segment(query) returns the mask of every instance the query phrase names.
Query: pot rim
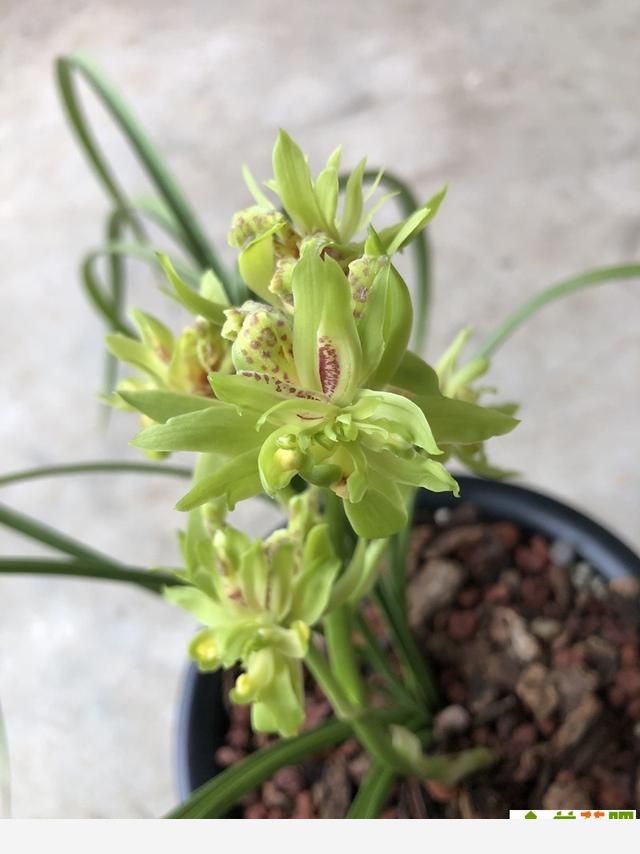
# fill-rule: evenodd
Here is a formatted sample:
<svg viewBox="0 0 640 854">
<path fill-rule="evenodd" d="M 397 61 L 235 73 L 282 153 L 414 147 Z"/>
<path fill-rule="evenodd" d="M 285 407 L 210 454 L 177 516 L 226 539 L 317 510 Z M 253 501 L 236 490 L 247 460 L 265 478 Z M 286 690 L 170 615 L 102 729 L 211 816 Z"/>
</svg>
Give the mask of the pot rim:
<svg viewBox="0 0 640 854">
<path fill-rule="evenodd" d="M 573 547 L 580 558 L 611 579 L 632 575 L 640 577 L 640 557 L 632 549 L 599 523 L 564 502 L 528 487 L 464 475 L 456 477 L 460 485 L 461 499 L 449 493 L 435 493 L 419 488 L 416 506 L 422 509 L 453 508 L 462 500 L 477 504 L 482 517 L 489 520 L 513 522 L 530 531 L 538 532 L 551 539 L 564 541 Z M 176 727 L 175 764 L 178 795 L 182 801 L 219 771 L 214 759 L 215 750 L 222 744 L 228 721 L 222 698 L 222 682 L 220 672 L 202 674 L 192 662 L 187 668 L 182 680 Z"/>
</svg>

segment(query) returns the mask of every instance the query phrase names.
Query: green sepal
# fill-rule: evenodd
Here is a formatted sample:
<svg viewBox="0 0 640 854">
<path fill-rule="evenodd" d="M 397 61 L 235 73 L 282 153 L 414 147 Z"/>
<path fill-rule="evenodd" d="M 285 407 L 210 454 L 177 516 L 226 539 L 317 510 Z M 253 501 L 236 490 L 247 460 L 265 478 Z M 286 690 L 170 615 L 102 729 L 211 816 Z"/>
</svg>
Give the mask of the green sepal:
<svg viewBox="0 0 640 854">
<path fill-rule="evenodd" d="M 390 386 L 399 388 L 414 395 L 440 396 L 440 391 L 438 373 L 420 357 L 411 351 L 406 350 L 398 366 L 389 383 Z"/>
<path fill-rule="evenodd" d="M 202 591 L 190 585 L 175 585 L 164 589 L 163 595 L 166 600 L 193 614 L 200 623 L 207 625 L 214 624 L 218 619 L 220 607 L 212 598 Z"/>
<path fill-rule="evenodd" d="M 245 374 L 226 375 L 215 373 L 209 376 L 209 381 L 216 396 L 219 400 L 225 402 L 243 412 L 264 413 L 281 403 L 290 399 L 283 393 L 276 391 L 273 381 L 264 375 Z"/>
<path fill-rule="evenodd" d="M 398 484 L 416 487 L 422 487 L 433 492 L 440 492 L 451 491 L 456 497 L 459 493 L 459 486 L 441 462 L 429 458 L 422 454 L 414 453 L 408 458 L 404 458 L 384 450 L 375 453 L 369 452 L 367 456 L 370 469 Z"/>
<path fill-rule="evenodd" d="M 367 387 L 378 388 L 387 385 L 395 373 L 407 349 L 413 321 L 413 308 L 410 294 L 405 282 L 392 264 L 388 263 L 378 274 L 373 286 L 383 288 L 385 295 L 384 317 L 382 329 L 384 348 L 378 364 L 366 381 Z"/>
<path fill-rule="evenodd" d="M 386 248 L 384 243 L 380 236 L 371 223 L 369 224 L 367 232 L 367 237 L 364 244 L 364 255 L 369 256 L 386 256 Z"/>
<path fill-rule="evenodd" d="M 160 357 L 164 363 L 169 360 L 173 351 L 174 341 L 174 336 L 168 327 L 156 318 L 149 314 L 139 309 L 135 308 L 131 310 L 131 315 L 134 322 L 140 333 L 141 338 L 144 345 Z"/>
<path fill-rule="evenodd" d="M 456 367 L 461 352 L 467 342 L 473 333 L 473 327 L 467 326 L 460 331 L 435 365 L 436 373 L 441 377 Z"/>
<path fill-rule="evenodd" d="M 272 210 L 274 206 L 268 198 L 262 191 L 247 165 L 243 165 L 242 172 L 245 183 L 255 201 L 258 205 L 266 210 Z"/>
<path fill-rule="evenodd" d="M 345 513 L 354 531 L 358 536 L 370 539 L 386 538 L 397 532 L 405 526 L 408 520 L 408 516 L 404 498 L 400 489 L 393 481 L 370 470 L 367 491 L 361 500 L 357 502 L 352 502 L 347 499 L 344 500 Z"/>
<path fill-rule="evenodd" d="M 200 279 L 199 288 L 200 295 L 209 302 L 217 304 L 225 308 L 229 306 L 229 300 L 222 283 L 212 270 L 206 270 L 202 275 Z"/>
<path fill-rule="evenodd" d="M 334 552 L 327 524 L 321 524 L 311 529 L 305 541 L 302 562 L 303 569 L 296 581 L 291 607 L 289 613 L 289 620 L 300 620 L 310 626 L 317 622 L 324 613 L 328 605 L 332 587 L 340 567 L 340 561 Z"/>
<path fill-rule="evenodd" d="M 153 425 L 140 432 L 132 441 L 133 445 L 145 450 L 162 451 L 180 451 L 217 452 L 228 455 L 234 455 L 261 444 L 261 440 L 255 428 L 255 420 L 239 414 L 236 408 L 219 401 L 212 401 L 207 408 L 170 418 L 165 424 Z"/>
<path fill-rule="evenodd" d="M 474 444 L 496 436 L 507 434 L 517 426 L 519 420 L 496 409 L 485 407 L 465 401 L 437 396 L 417 396 L 412 399 L 422 410 L 439 445 L 444 447 L 448 444 Z"/>
<path fill-rule="evenodd" d="M 177 273 L 167 255 L 158 252 L 157 256 L 161 266 L 174 290 L 178 302 L 192 314 L 202 316 L 219 327 L 223 325 L 225 318 L 224 313 L 225 305 L 211 301 L 191 288 Z"/>
<path fill-rule="evenodd" d="M 380 238 L 386 249 L 386 254 L 392 255 L 404 248 L 435 216 L 447 192 L 446 185 L 439 191 L 420 208 L 403 221 L 380 231 Z"/>
<path fill-rule="evenodd" d="M 315 192 L 318 204 L 323 216 L 327 222 L 331 223 L 335 222 L 336 213 L 339 193 L 339 179 L 337 166 L 328 165 L 317 177 L 315 184 Z"/>
<path fill-rule="evenodd" d="M 367 290 L 366 301 L 357 324 L 357 327 L 362 349 L 362 368 L 360 380 L 360 385 L 368 385 L 368 378 L 374 374 L 380 363 L 385 351 L 385 320 L 387 312 L 388 278 L 384 276 L 377 275 L 372 284 Z"/>
<path fill-rule="evenodd" d="M 142 342 L 119 333 L 110 333 L 105 338 L 106 345 L 109 350 L 117 359 L 140 369 L 150 375 L 159 383 L 163 385 L 167 370 L 167 364 L 153 351 Z"/>
<path fill-rule="evenodd" d="M 309 167 L 302 151 L 284 130 L 280 130 L 273 151 L 273 170 L 278 194 L 285 210 L 295 225 L 307 234 L 318 230 L 330 232 L 329 226 L 325 221 L 315 196 Z"/>
<path fill-rule="evenodd" d="M 482 444 L 476 445 L 465 445 L 453 446 L 450 453 L 457 458 L 464 466 L 475 474 L 487 478 L 497 480 L 501 480 L 517 476 L 520 473 L 516 470 L 504 469 L 494 465 L 489 462 Z M 450 449 L 445 446 L 445 451 Z"/>
<path fill-rule="evenodd" d="M 290 609 L 293 595 L 294 552 L 295 548 L 293 543 L 285 540 L 276 545 L 270 555 L 269 589 L 268 606 L 270 612 L 277 622 L 284 620 Z M 291 649 L 290 645 L 282 651 L 289 655 L 294 655 L 296 651 Z M 306 652 L 301 650 L 301 658 Z"/>
<path fill-rule="evenodd" d="M 196 482 L 190 491 L 177 502 L 176 509 L 180 511 L 189 511 L 215 498 L 224 497 L 229 510 L 233 509 L 236 503 L 258 494 L 261 490 L 260 478 L 258 471 L 258 449 L 254 448 L 234 456 L 220 465 L 216 472 Z"/>
<path fill-rule="evenodd" d="M 363 177 L 366 166 L 366 158 L 363 158 L 349 176 L 345 189 L 344 208 L 342 217 L 339 224 L 340 239 L 346 243 L 350 240 L 360 227 L 363 214 Z"/>
<path fill-rule="evenodd" d="M 153 390 L 127 391 L 120 389 L 117 394 L 125 402 L 139 412 L 158 423 L 164 423 L 171 418 L 191 412 L 215 406 L 215 401 L 211 398 L 162 390 Z"/>
<path fill-rule="evenodd" d="M 239 272 L 248 287 L 263 300 L 269 303 L 274 302 L 274 296 L 269 287 L 274 272 L 275 262 L 275 256 L 273 244 L 273 237 L 285 224 L 281 223 L 276 225 L 249 243 L 240 253 L 238 260 Z"/>
<path fill-rule="evenodd" d="M 262 541 L 256 540 L 239 556 L 239 572 L 238 576 L 244 600 L 250 608 L 265 609 L 267 601 L 269 585 L 269 568 L 265 556 Z"/>
</svg>

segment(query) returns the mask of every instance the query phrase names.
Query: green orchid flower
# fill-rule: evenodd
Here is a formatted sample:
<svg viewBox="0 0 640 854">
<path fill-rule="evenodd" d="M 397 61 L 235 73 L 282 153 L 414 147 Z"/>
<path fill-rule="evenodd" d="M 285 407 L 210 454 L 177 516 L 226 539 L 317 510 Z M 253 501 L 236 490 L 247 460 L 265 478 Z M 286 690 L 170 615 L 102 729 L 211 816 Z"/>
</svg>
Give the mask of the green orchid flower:
<svg viewBox="0 0 640 854">
<path fill-rule="evenodd" d="M 165 597 L 194 614 L 205 626 L 190 643 L 190 654 L 203 671 L 241 664 L 243 671 L 230 695 L 233 702 L 251 705 L 252 725 L 257 732 L 277 732 L 286 737 L 296 734 L 304 720 L 302 673 L 302 659 L 306 656 L 311 627 L 320 620 L 329 605 L 332 588 L 341 565 L 332 548 L 327 525 L 320 521 L 315 493 L 293 498 L 290 506 L 291 518 L 287 528 L 277 531 L 265 540 L 252 541 L 248 536 L 228 526 L 221 526 L 211 538 L 199 538 L 196 550 L 186 552 L 186 585 L 167 588 Z"/>
<path fill-rule="evenodd" d="M 108 402 L 121 409 L 133 409 L 127 400 L 128 393 L 142 391 L 167 391 L 183 399 L 183 405 L 197 410 L 202 404 L 199 398 L 214 396 L 207 376 L 213 371 L 224 372 L 231 370 L 232 366 L 228 343 L 220 334 L 224 319 L 225 303 L 215 301 L 224 297 L 219 283 L 211 273 L 203 275 L 199 294 L 192 290 L 177 274 L 167 256 L 159 255 L 159 260 L 174 290 L 171 295 L 196 316 L 194 322 L 175 337 L 166 325 L 151 315 L 136 309 L 132 310 L 132 319 L 139 333 L 138 340 L 116 332 L 106 337 L 107 348 L 121 361 L 137 369 L 141 374 L 122 380 Z M 159 420 L 145 412 L 142 423 L 147 424 Z"/>
<path fill-rule="evenodd" d="M 407 522 L 406 497 L 411 487 L 422 486 L 434 491 L 457 491 L 457 484 L 437 458 L 442 454 L 421 408 L 406 397 L 383 390 L 405 353 L 411 321 L 411 308 L 406 286 L 387 258 L 380 255 L 366 297 L 355 310 L 351 284 L 337 262 L 308 244 L 293 274 L 294 316 L 273 306 L 252 302 L 228 311 L 222 334 L 232 341 L 231 353 L 236 375 L 211 374 L 209 378 L 217 399 L 209 407 L 196 412 L 171 407 L 177 402 L 169 399 L 166 424 L 147 428 L 133 442 L 141 448 L 156 451 L 189 450 L 220 455 L 221 465 L 207 477 L 200 478 L 177 506 L 184 511 L 223 495 L 229 504 L 263 491 L 273 496 L 286 489 L 296 474 L 311 484 L 330 488 L 344 500 L 345 510 L 355 532 L 362 537 L 388 537 Z M 140 392 L 127 395 L 126 400 L 145 413 L 149 397 Z M 374 233 L 369 249 L 373 252 L 377 240 Z"/>
<path fill-rule="evenodd" d="M 435 366 L 444 396 L 477 404 L 485 394 L 494 394 L 498 391 L 495 386 L 474 384 L 489 371 L 490 363 L 487 358 L 475 358 L 465 364 L 459 365 L 462 350 L 474 331 L 470 327 L 465 327 L 456 337 Z M 471 471 L 481 476 L 496 479 L 502 479 L 516 475 L 517 471 L 500 468 L 494 465 L 488 460 L 484 440 L 473 443 L 453 445 L 445 449 L 449 457 L 455 457 Z M 518 404 L 512 402 L 493 405 L 493 409 L 508 417 L 514 417 L 518 410 Z"/>
<path fill-rule="evenodd" d="M 323 247 L 340 265 L 344 272 L 364 252 L 364 239 L 354 241 L 369 225 L 374 215 L 382 205 L 396 194 L 390 192 L 369 205 L 383 175 L 380 171 L 368 191 L 364 190 L 366 158 L 361 160 L 345 182 L 343 205 L 339 206 L 341 146 L 331 154 L 324 169 L 313 179 L 305 155 L 285 131 L 280 131 L 273 152 L 274 179 L 265 184 L 279 199 L 282 210 L 278 210 L 259 187 L 248 169 L 243 169 L 246 182 L 256 204 L 234 215 L 228 238 L 230 245 L 241 250 L 239 258 L 239 270 L 248 287 L 263 300 L 291 312 L 293 304 L 292 275 L 305 243 L 310 239 L 321 242 Z M 379 238 L 384 254 L 391 256 L 411 242 L 435 215 L 446 191 L 446 187 L 408 218 L 380 232 Z"/>
</svg>

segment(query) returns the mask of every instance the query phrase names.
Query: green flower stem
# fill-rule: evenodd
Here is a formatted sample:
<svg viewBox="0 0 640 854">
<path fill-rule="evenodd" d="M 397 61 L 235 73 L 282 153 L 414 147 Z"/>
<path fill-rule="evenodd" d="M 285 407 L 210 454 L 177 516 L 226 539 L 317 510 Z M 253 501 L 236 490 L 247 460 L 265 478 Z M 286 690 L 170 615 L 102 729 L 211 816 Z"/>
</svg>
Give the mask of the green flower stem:
<svg viewBox="0 0 640 854">
<path fill-rule="evenodd" d="M 600 285 L 614 281 L 635 278 L 640 278 L 640 264 L 626 264 L 624 265 L 595 269 L 565 280 L 543 290 L 530 299 L 508 317 L 481 345 L 476 355 L 479 358 L 489 358 L 519 326 L 541 309 L 554 300 L 588 287 Z"/>
<path fill-rule="evenodd" d="M 34 574 L 89 578 L 106 581 L 116 581 L 133 583 L 155 593 L 161 593 L 164 587 L 177 585 L 183 583 L 178 577 L 170 573 L 97 562 L 91 559 L 81 558 L 71 561 L 56 559 L 20 557 L 2 557 L 0 561 L 0 574 Z"/>
<path fill-rule="evenodd" d="M 356 711 L 344 695 L 342 688 L 325 658 L 315 644 L 313 638 L 309 642 L 307 654 L 305 658 L 305 663 L 322 689 L 339 719 L 352 721 L 356 714 Z"/>
<path fill-rule="evenodd" d="M 76 540 L 63 534 L 56 530 L 10 508 L 4 504 L 0 504 L 0 524 L 12 529 L 28 537 L 67 555 L 97 564 L 107 566 L 118 566 L 117 562 L 107 556 Z"/>
<path fill-rule="evenodd" d="M 323 493 L 324 497 L 324 514 L 329 527 L 331 537 L 336 554 L 345 562 L 349 561 L 353 553 L 356 539 L 345 513 L 343 501 L 331 489 L 324 489 Z"/>
<path fill-rule="evenodd" d="M 397 776 L 393 769 L 374 761 L 366 774 L 346 817 L 350 819 L 372 819 L 378 817 L 382 808 L 388 799 L 391 788 Z"/>
<path fill-rule="evenodd" d="M 365 711 L 353 707 L 343 693 L 342 687 L 333 674 L 326 660 L 312 641 L 309 646 L 305 661 L 313 676 L 325 694 L 338 718 L 347 721 L 357 739 L 372 757 L 384 765 L 395 769 L 400 773 L 408 773 L 410 769 L 405 759 L 399 755 L 392 743 L 387 727 L 382 723 L 367 716 Z M 409 710 L 404 710 L 404 721 L 416 714 Z"/>
<path fill-rule="evenodd" d="M 31 480 L 64 475 L 91 474 L 116 474 L 125 473 L 158 474 L 186 478 L 190 478 L 193 473 L 190 468 L 162 463 L 117 461 L 90 461 L 85 463 L 46 466 L 9 473 L 0 477 L 0 487 Z"/>
<path fill-rule="evenodd" d="M 361 708 L 365 701 L 365 693 L 352 636 L 352 614 L 350 606 L 342 606 L 333 610 L 324 620 L 325 635 L 332 671 L 348 699 L 354 706 Z"/>
</svg>

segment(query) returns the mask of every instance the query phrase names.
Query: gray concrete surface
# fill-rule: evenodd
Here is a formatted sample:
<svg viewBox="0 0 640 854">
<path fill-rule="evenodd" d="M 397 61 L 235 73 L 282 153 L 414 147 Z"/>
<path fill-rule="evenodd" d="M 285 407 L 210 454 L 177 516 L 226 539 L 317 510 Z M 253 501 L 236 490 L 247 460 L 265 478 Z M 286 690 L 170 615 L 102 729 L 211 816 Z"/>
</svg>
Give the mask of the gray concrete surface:
<svg viewBox="0 0 640 854">
<path fill-rule="evenodd" d="M 70 138 L 52 84 L 51 62 L 58 53 L 78 48 L 91 50 L 126 92 L 217 240 L 222 241 L 231 212 L 248 202 L 238 173 L 244 160 L 266 178 L 276 129 L 285 125 L 317 164 L 340 141 L 350 164 L 367 152 L 371 163 L 396 168 L 425 196 L 447 179 L 451 192 L 432 230 L 436 251 L 436 291 L 430 353 L 435 356 L 461 326 L 471 320 L 483 335 L 510 309 L 541 286 L 590 266 L 640 258 L 640 120 L 638 114 L 640 8 L 634 0 L 594 0 L 379 2 L 165 2 L 2 1 L 0 215 L 2 250 L 0 471 L 75 459 L 136 456 L 127 446 L 134 420 L 116 415 L 107 432 L 100 430 L 94 394 L 100 382 L 102 330 L 79 290 L 76 269 L 79 254 L 99 241 L 107 205 Z M 0 696 L 7 723 L 13 766 L 13 814 L 18 817 L 142 817 L 160 815 L 174 802 L 171 744 L 175 702 L 192 621 L 149 596 L 113 585 L 14 578 L 0 580 Z M 639 546 L 637 437 L 640 412 L 640 286 L 632 282 L 598 289 L 548 309 L 504 347 L 491 376 L 506 397 L 524 400 L 522 427 L 493 447 L 495 461 L 521 469 L 524 479 L 587 510 Z M 132 562 L 171 562 L 180 518 L 170 509 L 182 485 L 162 479 L 102 478 L 43 482 L 6 489 L 1 499 Z M 99 112 L 93 110 L 126 185 L 145 189 L 137 167 Z M 33 553 L 33 547 L 0 531 L 1 553 Z M 150 291 L 147 274 L 136 268 L 133 300 L 145 305 Z M 241 509 L 242 524 L 257 530 L 270 524 L 254 506 Z"/>
</svg>

